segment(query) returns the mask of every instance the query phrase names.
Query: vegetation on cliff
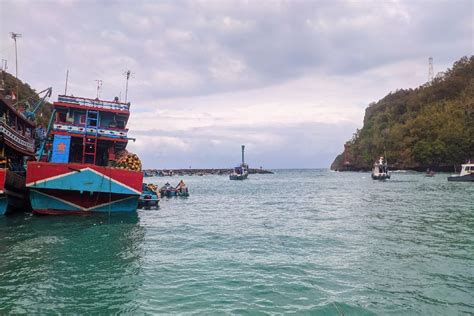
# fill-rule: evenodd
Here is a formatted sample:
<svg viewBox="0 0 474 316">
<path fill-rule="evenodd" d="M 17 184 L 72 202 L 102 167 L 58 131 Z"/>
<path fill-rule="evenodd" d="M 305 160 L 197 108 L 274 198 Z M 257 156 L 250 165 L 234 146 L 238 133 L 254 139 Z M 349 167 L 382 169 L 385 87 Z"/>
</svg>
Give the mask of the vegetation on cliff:
<svg viewBox="0 0 474 316">
<path fill-rule="evenodd" d="M 453 167 L 474 158 L 474 56 L 462 58 L 454 64 L 452 68 L 437 76 L 433 81 L 414 89 L 403 89 L 392 92 L 377 102 L 370 104 L 365 113 L 363 128 L 355 132 L 352 139 L 346 143 L 344 152 L 337 157 L 331 166 L 332 170 L 369 170 L 377 157 L 384 154 L 387 158 L 390 166 L 395 169 L 405 169 L 424 170 L 428 168 L 439 170 L 453 171 Z"/>
<path fill-rule="evenodd" d="M 17 81 L 18 83 L 18 93 L 19 97 L 18 100 L 18 104 L 24 104 L 24 101 L 28 101 L 28 102 L 32 107 L 40 100 L 35 89 L 31 88 L 29 84 L 23 82 L 7 72 L 2 72 L 4 73 L 0 73 L 0 82 L 3 78 L 4 86 L 4 91 L 1 91 L 5 96 L 10 95 L 14 92 L 16 93 Z M 36 123 L 39 124 L 47 125 L 52 112 L 52 104 L 46 103 L 40 108 L 36 114 Z"/>
</svg>

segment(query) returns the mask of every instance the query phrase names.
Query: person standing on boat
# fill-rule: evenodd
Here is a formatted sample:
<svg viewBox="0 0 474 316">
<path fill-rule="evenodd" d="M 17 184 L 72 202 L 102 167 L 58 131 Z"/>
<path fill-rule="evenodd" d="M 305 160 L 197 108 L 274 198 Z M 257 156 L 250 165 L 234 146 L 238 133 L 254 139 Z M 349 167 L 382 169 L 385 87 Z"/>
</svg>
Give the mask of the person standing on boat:
<svg viewBox="0 0 474 316">
<path fill-rule="evenodd" d="M 186 188 L 186 185 L 183 180 L 180 180 L 180 181 L 177 186 L 176 189 L 181 190 L 179 189 Z"/>
</svg>

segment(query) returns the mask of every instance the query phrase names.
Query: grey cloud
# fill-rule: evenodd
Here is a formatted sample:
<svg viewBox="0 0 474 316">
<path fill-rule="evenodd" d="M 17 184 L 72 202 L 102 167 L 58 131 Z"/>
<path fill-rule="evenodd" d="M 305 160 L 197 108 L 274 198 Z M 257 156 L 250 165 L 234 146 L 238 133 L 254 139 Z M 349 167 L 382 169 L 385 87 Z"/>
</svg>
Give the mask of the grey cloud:
<svg viewBox="0 0 474 316">
<path fill-rule="evenodd" d="M 23 58 L 24 73 L 58 73 L 53 80 L 60 80 L 66 68 L 74 68 L 75 77 L 83 87 L 81 92 L 93 90 L 93 83 L 87 81 L 89 76 L 102 76 L 104 80 L 125 68 L 133 67 L 140 80 L 135 87 L 136 95 L 151 94 L 155 97 L 190 96 L 262 87 L 296 78 L 306 73 L 321 71 L 331 74 L 350 74 L 401 60 L 432 55 L 441 60 L 452 60 L 472 52 L 472 35 L 473 5 L 471 1 L 439 1 L 431 3 L 406 1 L 398 2 L 376 1 L 354 2 L 337 1 L 301 2 L 279 1 L 252 2 L 234 1 L 184 1 L 155 3 L 151 1 L 81 1 L 62 4 L 52 1 L 40 1 L 26 4 L 5 0 L 1 5 L 20 14 L 17 20 L 3 12 L 2 17 L 3 24 L 25 33 L 21 45 L 31 52 L 41 50 L 41 60 Z M 192 82 L 183 81 L 178 87 L 164 77 L 156 75 L 184 71 L 194 78 Z M 112 95 L 122 89 L 123 83 L 118 78 L 107 83 Z M 46 36 L 57 39 L 54 44 L 44 45 Z M 30 75 L 34 81 L 44 82 L 39 75 Z M 235 74 L 227 74 L 233 61 Z M 15 21 L 29 21 L 29 25 L 20 25 Z M 31 56 L 23 51 L 22 56 Z M 221 76 L 215 74 L 223 71 Z"/>
<path fill-rule="evenodd" d="M 69 93 L 95 98 L 95 79 L 103 79 L 103 98 L 111 99 L 124 91 L 124 70 L 131 69 L 135 74 L 130 83 L 129 99 L 134 103 L 132 119 L 136 113 L 153 113 L 154 108 L 189 110 L 189 115 L 174 117 L 170 114 L 169 120 L 192 120 L 193 101 L 198 100 L 200 115 L 212 108 L 205 103 L 213 101 L 213 108 L 225 108 L 231 117 L 235 106 L 272 102 L 284 109 L 298 113 L 298 105 L 317 104 L 332 106 L 369 102 L 408 82 L 416 82 L 406 75 L 415 70 L 399 71 L 398 67 L 410 67 L 422 63 L 424 69 L 428 56 L 434 56 L 436 69 L 447 66 L 462 56 L 473 54 L 473 2 L 468 0 L 445 1 L 237 1 L 25 1 L 3 0 L 0 4 L 0 56 L 9 60 L 10 70 L 13 71 L 13 43 L 7 34 L 12 31 L 24 34 L 19 43 L 20 77 L 38 89 L 53 86 L 56 93 L 63 93 L 65 73 L 69 68 Z M 272 167 L 326 167 L 355 129 L 355 124 L 327 124 L 305 123 L 290 125 L 233 126 L 162 130 L 130 131 L 135 135 L 149 139 L 163 137 L 163 142 L 144 147 L 134 145 L 143 155 L 146 166 L 156 166 L 168 163 L 174 166 L 221 166 L 239 158 L 233 156 L 240 143 L 248 143 L 250 163 Z M 356 88 L 365 88 L 358 94 L 350 91 L 355 81 L 364 81 L 367 75 L 375 76 Z M 317 77 L 332 82 L 326 86 L 323 81 L 305 81 L 305 77 Z M 211 123 L 223 118 L 212 115 Z M 298 99 L 300 91 L 305 91 L 305 96 Z M 292 88 L 279 89 L 285 85 Z M 316 82 L 319 86 L 309 86 Z"/>
</svg>

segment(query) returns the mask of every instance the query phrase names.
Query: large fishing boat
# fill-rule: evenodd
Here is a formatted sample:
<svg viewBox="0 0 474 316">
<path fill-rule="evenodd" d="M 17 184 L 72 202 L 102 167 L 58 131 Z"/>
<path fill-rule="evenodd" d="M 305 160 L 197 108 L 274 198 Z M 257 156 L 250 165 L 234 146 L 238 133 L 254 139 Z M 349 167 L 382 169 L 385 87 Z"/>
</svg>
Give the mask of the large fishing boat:
<svg viewBox="0 0 474 316">
<path fill-rule="evenodd" d="M 28 162 L 26 184 L 30 191 L 30 199 L 33 212 L 43 214 L 88 214 L 92 212 L 136 212 L 139 197 L 142 192 L 143 174 L 139 168 L 126 168 L 117 165 L 117 158 L 119 153 L 124 151 L 129 140 L 126 126 L 130 113 L 130 103 L 121 103 L 116 97 L 114 101 L 108 101 L 63 95 L 58 95 L 58 101 L 53 103 L 53 112 L 47 131 L 47 137 L 41 146 L 38 153 L 38 161 Z"/>
<path fill-rule="evenodd" d="M 12 98 L 6 98 L 0 94 L 0 215 L 4 215 L 8 211 L 16 209 L 21 209 L 26 210 L 29 206 L 25 184 L 25 164 L 28 159 L 34 159 L 35 149 L 34 131 L 35 125 L 32 121 L 28 119 L 14 106 Z"/>
</svg>

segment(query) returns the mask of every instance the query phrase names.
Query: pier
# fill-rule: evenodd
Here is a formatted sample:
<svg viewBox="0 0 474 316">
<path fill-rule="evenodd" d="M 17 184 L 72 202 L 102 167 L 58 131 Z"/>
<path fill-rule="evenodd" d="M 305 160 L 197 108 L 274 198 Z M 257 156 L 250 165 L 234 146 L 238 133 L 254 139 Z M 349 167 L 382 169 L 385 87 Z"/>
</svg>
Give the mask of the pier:
<svg viewBox="0 0 474 316">
<path fill-rule="evenodd" d="M 228 175 L 232 173 L 233 168 L 223 168 L 201 169 L 195 169 L 190 168 L 186 169 L 144 169 L 143 171 L 145 176 L 149 177 L 154 176 L 171 176 L 176 175 L 181 176 L 185 175 L 192 176 L 217 175 Z M 249 174 L 273 174 L 272 171 L 260 168 L 253 168 L 249 169 Z"/>
</svg>

